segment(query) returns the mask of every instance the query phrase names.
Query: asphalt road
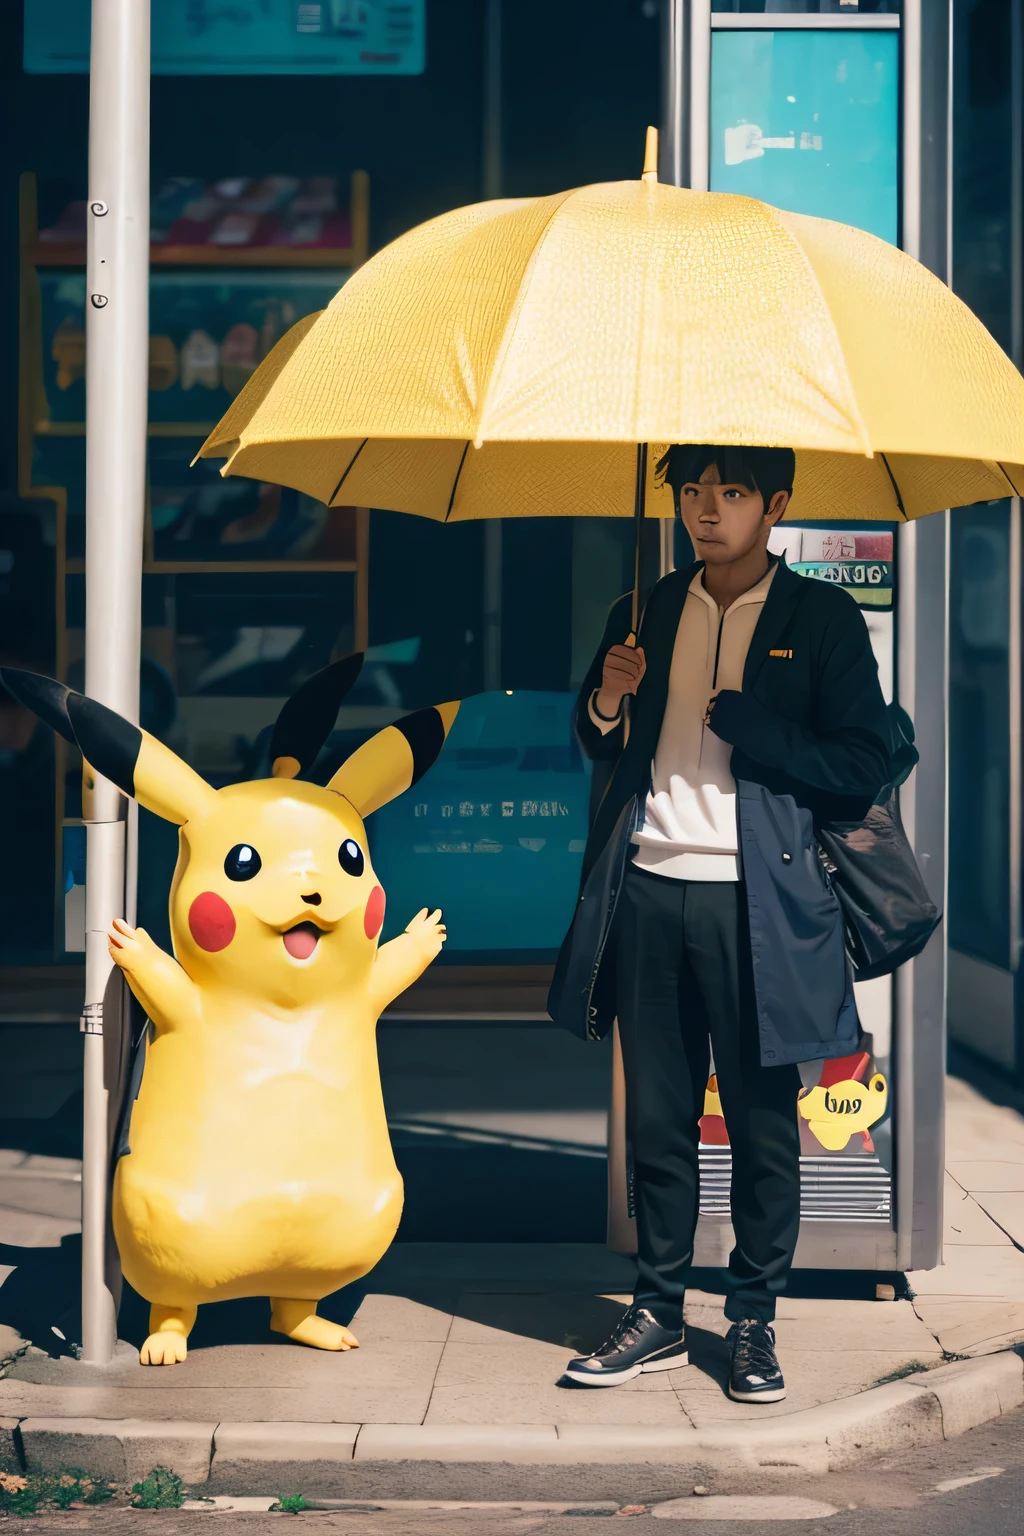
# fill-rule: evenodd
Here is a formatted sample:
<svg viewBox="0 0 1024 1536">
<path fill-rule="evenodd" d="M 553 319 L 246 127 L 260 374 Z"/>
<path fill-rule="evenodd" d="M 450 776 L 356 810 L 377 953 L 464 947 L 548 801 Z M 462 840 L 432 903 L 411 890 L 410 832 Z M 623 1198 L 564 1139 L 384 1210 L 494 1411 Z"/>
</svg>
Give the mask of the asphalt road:
<svg viewBox="0 0 1024 1536">
<path fill-rule="evenodd" d="M 461 1510 L 396 1508 L 311 1511 L 303 1514 L 163 1511 L 156 1513 L 111 1508 L 75 1511 L 11 1522 L 11 1530 L 19 1533 L 84 1531 L 93 1536 L 118 1536 L 152 1532 L 162 1536 L 197 1536 L 211 1525 L 226 1536 L 256 1536 L 294 1524 L 297 1531 L 366 1536 L 607 1536 L 608 1529 L 628 1520 L 631 1533 L 652 1536 L 675 1529 L 703 1536 L 725 1536 L 747 1530 L 790 1536 L 817 1529 L 834 1536 L 1019 1536 L 1024 1527 L 1024 1409 L 944 1444 L 895 1454 L 852 1471 L 811 1479 L 774 1477 L 759 1484 L 710 1483 L 707 1494 L 681 1501 L 686 1518 L 664 1518 L 651 1512 L 657 1489 L 652 1485 L 637 1494 L 630 1513 L 624 1508 L 591 1515 L 477 1506 Z M 520 1475 L 510 1467 L 505 1478 L 495 1475 L 490 1498 L 499 1502 L 524 1493 Z M 774 1517 L 773 1501 L 782 1498 L 805 1501 L 791 1508 L 803 1518 Z M 742 1503 L 721 1506 L 715 1500 L 738 1497 Z M 835 1511 L 809 1518 L 817 1505 Z M 375 1493 L 383 1500 L 390 1496 L 384 1484 Z"/>
</svg>

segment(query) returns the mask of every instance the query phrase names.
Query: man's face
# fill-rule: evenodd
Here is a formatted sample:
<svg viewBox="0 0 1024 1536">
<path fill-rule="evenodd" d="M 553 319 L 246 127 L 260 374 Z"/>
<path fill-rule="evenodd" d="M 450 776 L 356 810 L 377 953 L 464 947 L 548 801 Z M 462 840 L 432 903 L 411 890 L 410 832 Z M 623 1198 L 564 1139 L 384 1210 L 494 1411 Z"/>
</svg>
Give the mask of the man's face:
<svg viewBox="0 0 1024 1536">
<path fill-rule="evenodd" d="M 728 564 L 748 554 L 758 547 L 766 548 L 770 530 L 783 514 L 789 499 L 788 492 L 777 492 L 767 513 L 761 493 L 739 483 L 723 484 L 717 466 L 713 462 L 705 469 L 698 482 L 686 482 L 681 489 L 680 499 L 681 516 L 697 556 L 709 565 Z"/>
</svg>

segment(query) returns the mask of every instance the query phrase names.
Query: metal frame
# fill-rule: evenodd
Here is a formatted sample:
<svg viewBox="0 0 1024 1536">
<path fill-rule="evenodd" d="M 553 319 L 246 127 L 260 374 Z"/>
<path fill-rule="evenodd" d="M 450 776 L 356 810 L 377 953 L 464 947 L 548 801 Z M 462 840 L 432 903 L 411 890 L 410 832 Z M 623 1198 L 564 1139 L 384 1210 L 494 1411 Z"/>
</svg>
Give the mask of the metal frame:
<svg viewBox="0 0 1024 1536">
<path fill-rule="evenodd" d="M 856 13 L 846 16 L 835 13 L 779 13 L 719 12 L 711 13 L 711 28 L 717 30 L 899 30 L 901 22 L 900 15 L 893 13 Z"/>
<path fill-rule="evenodd" d="M 949 513 L 904 525 L 899 534 L 899 597 L 896 632 L 897 697 L 915 721 L 921 762 L 900 794 L 905 825 L 933 897 L 945 911 L 947 886 L 948 632 Z M 943 924 L 923 954 L 896 974 L 895 1052 L 897 1268 L 933 1268 L 942 1258 L 947 941 Z M 952 206 L 950 0 L 905 0 L 903 16 L 902 247 L 945 281 L 950 281 Z"/>
</svg>

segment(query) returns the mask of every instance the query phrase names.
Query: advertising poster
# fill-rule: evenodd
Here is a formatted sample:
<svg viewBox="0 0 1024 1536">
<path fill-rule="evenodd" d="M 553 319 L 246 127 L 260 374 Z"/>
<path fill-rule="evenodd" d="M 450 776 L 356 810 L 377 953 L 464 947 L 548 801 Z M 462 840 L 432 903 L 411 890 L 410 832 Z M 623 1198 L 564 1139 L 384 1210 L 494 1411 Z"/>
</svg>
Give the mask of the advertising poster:
<svg viewBox="0 0 1024 1536">
<path fill-rule="evenodd" d="M 228 6 L 215 0 L 152 0 L 152 73 L 157 75 L 368 74 L 421 74 L 425 68 L 425 0 L 236 0 Z M 24 67 L 26 73 L 80 73 L 89 71 L 90 0 L 25 0 Z"/>
</svg>

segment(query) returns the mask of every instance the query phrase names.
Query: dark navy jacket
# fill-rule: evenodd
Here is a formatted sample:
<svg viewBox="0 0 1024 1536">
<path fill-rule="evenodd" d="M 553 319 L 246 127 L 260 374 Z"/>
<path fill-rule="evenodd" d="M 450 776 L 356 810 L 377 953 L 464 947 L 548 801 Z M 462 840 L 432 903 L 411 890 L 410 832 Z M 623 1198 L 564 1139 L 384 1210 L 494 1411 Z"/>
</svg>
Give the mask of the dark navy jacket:
<svg viewBox="0 0 1024 1536">
<path fill-rule="evenodd" d="M 844 1056 L 857 1048 L 858 1026 L 840 909 L 818 854 L 814 828 L 825 822 L 862 820 L 889 775 L 889 731 L 867 627 L 853 599 L 835 585 L 794 575 L 781 560 L 767 594 L 745 661 L 742 690 L 718 693 L 710 727 L 733 748 L 741 871 L 746 890 L 762 1063 L 772 1065 Z M 661 579 L 650 596 L 639 633 L 648 668 L 633 703 L 627 740 L 622 724 L 603 736 L 588 717 L 587 702 L 601 681 L 604 654 L 611 645 L 624 642 L 630 630 L 630 601 L 617 602 L 576 706 L 576 733 L 596 769 L 612 768 L 587 841 L 578 906 L 558 960 L 549 1000 L 551 1018 L 584 1038 L 600 1039 L 609 1032 L 615 1013 L 614 947 L 608 943 L 623 877 L 632 853 L 631 836 L 643 817 L 665 707 L 675 637 L 688 589 L 699 563 Z"/>
</svg>

